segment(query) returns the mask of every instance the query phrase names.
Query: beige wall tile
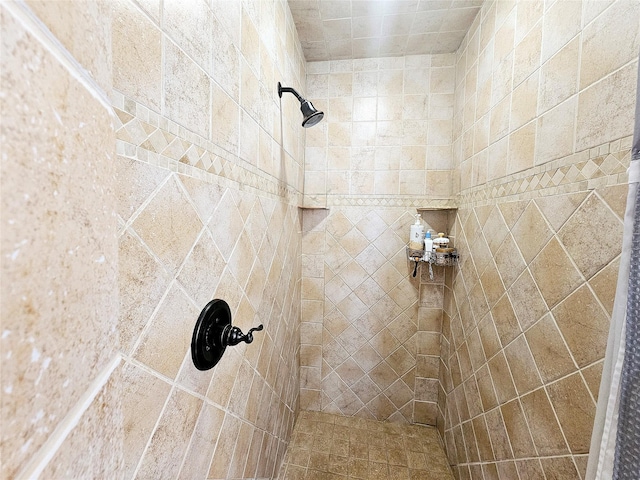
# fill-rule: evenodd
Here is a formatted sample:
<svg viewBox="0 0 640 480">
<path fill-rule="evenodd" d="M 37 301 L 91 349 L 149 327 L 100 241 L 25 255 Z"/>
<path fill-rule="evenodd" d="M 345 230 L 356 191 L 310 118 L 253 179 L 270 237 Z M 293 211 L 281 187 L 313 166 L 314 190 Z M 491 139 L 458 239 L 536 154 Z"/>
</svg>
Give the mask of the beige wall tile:
<svg viewBox="0 0 640 480">
<path fill-rule="evenodd" d="M 489 411 L 498 405 L 497 397 L 494 388 L 488 365 L 486 364 L 476 372 L 476 376 L 479 393 L 484 410 Z M 482 449 L 482 446 L 478 447 Z"/>
<path fill-rule="evenodd" d="M 169 384 L 151 375 L 144 370 L 127 363 L 123 368 L 123 381 L 125 386 L 122 399 L 123 403 L 124 439 L 124 473 L 132 477 L 163 408 L 171 388 Z"/>
<path fill-rule="evenodd" d="M 520 274 L 526 265 L 511 235 L 508 235 L 495 255 L 496 265 L 501 276 L 505 288 L 509 288 Z"/>
<path fill-rule="evenodd" d="M 558 240 L 554 237 L 542 250 L 537 258 L 534 259 L 530 266 L 531 272 L 548 307 L 552 308 L 569 294 L 582 283 L 582 277 L 573 265 L 568 255 L 566 254 Z M 554 279 L 554 281 L 549 281 L 549 279 Z"/>
<path fill-rule="evenodd" d="M 585 235 L 589 236 L 588 232 L 597 229 L 603 231 L 610 232 L 612 245 L 621 245 L 621 224 L 617 217 L 608 210 L 597 195 L 591 194 L 568 220 L 558 232 L 558 237 L 577 266 L 586 279 L 588 279 L 613 259 L 617 254 L 619 248 L 602 249 L 595 252 L 588 248 Z"/>
<path fill-rule="evenodd" d="M 214 142 L 232 152 L 238 152 L 240 134 L 239 131 L 240 108 L 238 104 L 230 95 L 217 85 L 213 83 L 211 102 L 212 106 L 211 137 Z"/>
<path fill-rule="evenodd" d="M 198 417 L 202 404 L 201 400 L 178 389 L 174 389 L 169 399 L 140 464 L 137 475 L 143 476 L 157 476 L 170 473 L 177 475 Z"/>
<path fill-rule="evenodd" d="M 112 472 L 122 470 L 123 451 L 120 402 L 122 393 L 119 374 L 115 372 L 99 393 L 82 417 L 79 423 L 69 435 L 41 474 L 44 477 L 54 478 L 93 477 L 100 477 L 109 476 Z M 102 442 L 105 435 L 113 441 Z M 94 461 L 99 458 L 99 462 Z"/>
<path fill-rule="evenodd" d="M 557 52 L 571 39 L 580 31 L 582 15 L 582 5 L 578 2 L 556 2 L 546 11 L 543 20 L 543 35 L 545 39 L 542 50 L 542 57 L 541 59 L 543 63 Z"/>
<path fill-rule="evenodd" d="M 119 269 L 118 283 L 120 291 L 120 304 L 118 324 L 121 352 L 130 353 L 142 330 L 152 313 L 155 307 L 160 301 L 169 286 L 171 280 L 170 276 L 162 266 L 149 252 L 138 239 L 129 232 L 125 232 L 120 240 Z"/>
<path fill-rule="evenodd" d="M 508 364 L 503 353 L 500 353 L 490 359 L 488 363 L 494 385 L 497 401 L 501 404 L 511 400 L 516 396 L 516 392 L 510 372 Z"/>
<path fill-rule="evenodd" d="M 110 5 L 99 2 L 85 2 L 79 5 L 72 5 L 66 2 L 51 2 L 40 0 L 29 0 L 27 3 L 29 7 L 73 56 L 89 73 L 105 92 L 110 92 L 112 86 L 111 69 L 111 53 L 109 46 L 111 31 L 104 19 L 110 17 Z"/>
<path fill-rule="evenodd" d="M 520 475 L 525 478 L 540 478 L 544 475 L 542 467 L 540 462 L 537 458 L 532 460 L 522 460 L 516 462 L 517 468 Z"/>
<path fill-rule="evenodd" d="M 485 414 L 485 419 L 487 423 L 487 427 L 493 448 L 494 453 L 496 460 L 504 460 L 512 458 L 512 453 L 508 438 L 508 434 L 505 428 L 503 420 L 499 409 L 495 409 Z"/>
<path fill-rule="evenodd" d="M 633 125 L 633 102 L 637 68 L 637 64 L 633 63 L 606 77 L 601 81 L 582 91 L 579 96 L 578 103 L 576 138 L 576 148 L 580 150 L 600 144 L 609 139 L 619 138 L 631 134 L 631 125 Z M 610 99 L 604 103 L 602 99 Z"/>
<path fill-rule="evenodd" d="M 517 5 L 516 16 L 516 43 L 535 25 L 536 25 L 542 16 L 545 5 L 538 2 L 525 2 Z"/>
<path fill-rule="evenodd" d="M 490 144 L 489 151 L 488 170 L 487 175 L 488 180 L 496 179 L 505 176 L 507 172 L 508 146 L 509 137 L 504 137 L 491 145 Z"/>
<path fill-rule="evenodd" d="M 535 363 L 524 336 L 520 335 L 511 343 L 504 350 L 514 381 L 517 391 L 521 395 L 534 389 L 542 385 Z"/>
<path fill-rule="evenodd" d="M 325 98 L 330 107 L 329 137 L 323 142 L 337 146 L 372 146 L 371 152 L 381 152 L 389 147 L 405 145 L 416 151 L 405 158 L 404 153 L 388 157 L 392 162 L 380 162 L 381 158 L 376 154 L 376 168 L 387 172 L 374 174 L 374 167 L 352 149 L 350 153 L 351 163 L 347 168 L 333 167 L 338 172 L 329 183 L 324 185 L 319 178 L 307 181 L 308 185 L 321 193 L 326 190 L 331 195 L 349 194 L 418 195 L 433 195 L 429 189 L 425 190 L 426 177 L 415 175 L 413 170 L 424 169 L 424 149 L 430 144 L 448 149 L 451 142 L 453 68 L 444 68 L 411 70 L 402 63 L 384 61 L 355 66 L 353 62 L 335 62 L 330 65 L 333 72 L 328 77 L 315 74 L 307 79 L 307 86 L 313 98 Z M 435 159 L 428 168 L 443 170 L 451 168 L 448 152 L 446 157 Z M 402 85 L 406 73 L 408 87 L 403 92 Z M 307 146 L 314 135 L 307 135 Z M 427 75 L 421 83 L 419 74 Z M 320 78 L 328 78 L 328 86 Z M 431 56 L 426 56 L 427 61 L 431 64 Z M 446 65 L 444 60 L 438 64 Z"/>
<path fill-rule="evenodd" d="M 538 117 L 536 145 L 536 154 L 535 165 L 541 164 L 551 160 L 569 155 L 574 151 L 574 136 L 576 120 L 577 97 L 573 97 L 555 108 Z"/>
<path fill-rule="evenodd" d="M 586 384 L 591 394 L 596 402 L 598 401 L 599 392 L 599 388 L 602 377 L 604 360 L 590 366 L 586 368 L 581 371 Z"/>
<path fill-rule="evenodd" d="M 162 24 L 163 28 L 177 44 L 181 48 L 195 60 L 197 64 L 209 74 L 212 74 L 212 35 L 212 13 L 207 3 L 203 0 L 194 1 L 184 4 L 175 0 L 169 0 L 162 3 Z M 186 24 L 190 28 L 184 28 Z"/>
<path fill-rule="evenodd" d="M 594 293 L 609 315 L 612 314 L 616 288 L 617 278 L 620 265 L 620 260 L 618 259 L 610 263 L 593 277 L 591 279 L 589 283 Z"/>
<path fill-rule="evenodd" d="M 633 20 L 640 14 L 640 6 L 635 2 L 629 2 L 617 0 L 585 28 L 583 32 L 580 74 L 580 88 L 584 89 L 596 81 L 606 76 L 636 57 L 640 44 L 640 35 L 638 23 Z M 587 2 L 584 14 L 587 15 Z"/>
<path fill-rule="evenodd" d="M 509 290 L 508 294 L 521 327 L 525 330 L 543 316 L 547 311 L 547 306 L 543 299 L 535 282 L 528 270 L 525 270 L 521 276 L 517 279 Z"/>
<path fill-rule="evenodd" d="M 493 143 L 501 138 L 508 133 L 510 119 L 509 115 L 510 111 L 511 98 L 509 97 L 504 98 L 493 107 L 491 111 L 490 134 L 490 142 Z"/>
<path fill-rule="evenodd" d="M 555 455 L 568 453 L 567 447 L 558 424 L 551 404 L 544 389 L 539 389 L 521 398 L 522 407 L 528 422 L 533 439 L 538 451 L 539 455 Z"/>
<path fill-rule="evenodd" d="M 175 273 L 180 265 L 184 260 L 202 227 L 202 223 L 183 193 L 176 180 L 172 177 L 153 198 L 146 208 L 137 218 L 132 226 L 150 248 L 163 262 L 168 270 Z M 169 228 L 158 229 L 158 224 L 171 226 Z"/>
<path fill-rule="evenodd" d="M 526 263 L 529 264 L 533 259 L 547 243 L 552 236 L 552 232 L 548 226 L 543 216 L 536 206 L 535 202 L 530 202 L 527 206 L 522 214 L 512 229 L 511 233 L 521 252 Z"/>
<path fill-rule="evenodd" d="M 542 23 L 537 23 L 515 47 L 514 56 L 514 85 L 519 85 L 523 80 L 527 78 L 540 67 L 540 61 L 542 38 Z M 518 15 L 522 6 L 536 4 L 536 2 L 527 2 L 518 6 Z"/>
<path fill-rule="evenodd" d="M 432 171 L 427 171 L 426 176 L 426 192 L 437 198 L 448 198 L 452 190 L 451 181 L 451 171 L 447 170 L 434 170 Z"/>
<path fill-rule="evenodd" d="M 182 290 L 174 285 L 161 304 L 160 309 L 152 319 L 134 354 L 136 359 L 168 378 L 174 379 L 190 347 L 191 335 L 193 331 L 192 324 L 184 321 L 184 317 L 197 319 L 199 314 L 198 310 L 188 299 Z"/>
<path fill-rule="evenodd" d="M 111 16 L 113 71 L 113 87 L 125 94 L 154 110 L 159 112 L 161 108 L 162 96 L 162 53 L 161 32 L 147 17 L 130 2 L 126 0 L 119 0 L 111 4 L 112 11 Z M 136 44 L 138 48 L 131 47 Z"/>
<path fill-rule="evenodd" d="M 140 0 L 138 3 L 152 18 L 155 22 L 160 23 L 160 0 Z"/>
<path fill-rule="evenodd" d="M 604 356 L 609 320 L 604 310 L 599 305 L 588 287 L 585 284 L 568 297 L 553 310 L 554 317 L 571 351 L 576 362 L 580 367 L 590 364 Z"/>
<path fill-rule="evenodd" d="M 217 286 L 222 274 L 225 264 L 224 260 L 215 246 L 212 235 L 209 230 L 204 230 L 198 241 L 195 244 L 192 251 L 185 261 L 178 278 L 178 280 L 188 294 L 197 304 L 203 307 L 211 300 L 211 295 Z"/>
<path fill-rule="evenodd" d="M 13 477 L 24 467 L 115 354 L 118 344 L 114 313 L 117 309 L 117 255 L 116 220 L 117 198 L 114 188 L 115 137 L 109 110 L 100 100 L 96 92 L 85 89 L 76 75 L 58 62 L 59 51 L 40 44 L 30 32 L 3 7 L 1 23 L 2 93 L 2 191 L 0 199 L 5 224 L 2 229 L 2 282 L 8 286 L 2 289 L 3 329 L 2 349 L 8 356 L 2 361 L 3 415 L 3 454 L 2 476 Z M 115 418 L 105 412 L 105 428 L 111 431 Z M 76 12 L 80 19 L 86 12 L 83 6 Z"/>
<path fill-rule="evenodd" d="M 579 474 L 576 469 L 575 465 L 570 456 L 563 456 L 565 457 L 549 458 L 544 458 L 540 460 L 546 475 L 550 476 L 554 475 L 563 477 L 564 478 L 579 478 Z"/>
<path fill-rule="evenodd" d="M 188 479 L 206 476 L 208 472 L 209 462 L 213 453 L 215 445 L 211 440 L 211 433 L 221 431 L 222 424 L 224 417 L 224 412 L 215 406 L 205 403 L 199 416 L 194 431 L 185 459 L 178 478 L 184 479 Z"/>
<path fill-rule="evenodd" d="M 595 405 L 580 375 L 577 373 L 552 384 L 548 388 L 549 396 L 572 453 L 588 453 L 589 449 L 591 431 L 593 427 L 593 422 L 595 415 Z"/>
<path fill-rule="evenodd" d="M 513 132 L 509 137 L 509 155 L 507 163 L 507 173 L 512 174 L 532 167 L 534 163 L 536 136 L 536 122 L 533 121 L 528 124 Z"/>
<path fill-rule="evenodd" d="M 210 132 L 210 117 L 209 113 L 210 95 L 210 81 L 208 76 L 181 50 L 169 40 L 164 41 L 164 107 L 168 116 L 177 122 L 208 139 Z"/>
<path fill-rule="evenodd" d="M 534 357 L 543 381 L 547 382 L 552 381 L 571 372 L 576 368 L 572 358 L 552 317 L 547 315 L 532 327 L 525 333 L 529 346 Z"/>
<path fill-rule="evenodd" d="M 494 66 L 492 78 L 492 87 L 491 91 L 492 105 L 495 105 L 509 95 L 513 87 L 513 62 L 514 56 L 512 52 L 499 62 L 494 62 Z"/>
<path fill-rule="evenodd" d="M 562 48 L 557 54 L 544 63 L 540 71 L 540 89 L 538 109 L 538 115 L 554 107 L 573 95 L 577 92 L 579 59 L 580 38 L 576 37 Z"/>
<path fill-rule="evenodd" d="M 122 220 L 126 222 L 138 210 L 153 191 L 169 176 L 169 172 L 160 168 L 144 163 L 118 156 L 115 162 L 116 170 L 116 177 L 119 187 L 117 192 L 118 198 L 118 213 Z"/>
<path fill-rule="evenodd" d="M 510 120 L 510 129 L 516 130 L 536 117 L 538 101 L 539 81 L 539 74 L 533 74 L 516 87 L 513 92 L 512 99 Z"/>
<path fill-rule="evenodd" d="M 516 399 L 501 406 L 501 411 L 507 432 L 508 432 L 512 450 L 515 458 L 531 457 L 536 455 L 536 450 L 522 408 L 518 399 Z"/>
<path fill-rule="evenodd" d="M 567 219 L 574 213 L 576 209 L 584 200 L 589 193 L 583 192 L 562 195 L 558 195 L 549 197 L 541 197 L 535 200 L 538 206 L 550 224 L 557 232 Z"/>
<path fill-rule="evenodd" d="M 223 0 L 225 5 L 217 9 L 213 7 L 214 16 L 213 27 L 213 43 L 216 47 L 213 52 L 213 68 L 216 81 L 225 92 L 233 99 L 239 103 L 240 77 L 240 63 L 239 42 L 240 26 L 239 19 L 233 18 L 240 14 L 238 5 Z M 225 22 L 231 22 L 230 28 L 226 29 L 224 27 Z M 234 38 L 237 34 L 238 39 Z"/>
</svg>

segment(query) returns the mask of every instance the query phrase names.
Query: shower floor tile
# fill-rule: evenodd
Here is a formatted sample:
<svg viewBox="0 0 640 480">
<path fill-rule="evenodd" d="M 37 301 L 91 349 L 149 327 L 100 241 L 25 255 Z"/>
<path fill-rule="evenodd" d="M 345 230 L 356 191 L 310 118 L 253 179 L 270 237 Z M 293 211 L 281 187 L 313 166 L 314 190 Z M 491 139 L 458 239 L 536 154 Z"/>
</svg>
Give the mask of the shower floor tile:
<svg viewBox="0 0 640 480">
<path fill-rule="evenodd" d="M 294 428 L 293 434 L 280 471 L 279 480 L 345 480 L 349 479 L 368 480 L 454 480 L 437 431 L 434 427 L 381 422 L 352 417 L 345 417 L 317 412 L 300 412 Z"/>
</svg>

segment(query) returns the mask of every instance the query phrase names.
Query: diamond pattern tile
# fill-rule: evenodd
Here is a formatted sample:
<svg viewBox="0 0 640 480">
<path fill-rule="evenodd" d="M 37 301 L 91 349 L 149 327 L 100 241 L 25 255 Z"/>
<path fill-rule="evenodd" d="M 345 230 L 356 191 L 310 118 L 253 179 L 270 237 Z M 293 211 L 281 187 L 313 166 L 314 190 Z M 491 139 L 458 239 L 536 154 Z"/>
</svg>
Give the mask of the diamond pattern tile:
<svg viewBox="0 0 640 480">
<path fill-rule="evenodd" d="M 372 418 L 412 422 L 414 414 L 413 395 L 417 349 L 419 283 L 410 281 L 405 249 L 406 239 L 400 237 L 408 232 L 413 219 L 404 208 L 382 210 L 370 207 L 348 208 L 332 208 L 325 222 L 314 228 L 324 235 L 326 250 L 324 256 L 324 333 L 322 337 L 322 378 L 319 386 L 321 397 L 320 407 L 323 411 Z"/>
<path fill-rule="evenodd" d="M 582 439 L 581 432 L 590 431 L 595 405 L 589 401 L 579 414 L 572 415 L 567 407 L 573 400 L 558 395 L 570 378 L 580 385 L 581 394 L 587 395 L 576 371 L 602 359 L 606 345 L 607 312 L 600 303 L 594 289 L 600 291 L 605 283 L 589 279 L 606 278 L 620 251 L 622 224 L 619 216 L 603 197 L 616 206 L 622 195 L 610 188 L 601 191 L 581 192 L 537 198 L 533 201 L 500 203 L 488 212 L 475 208 L 459 211 L 457 245 L 463 260 L 450 285 L 454 302 L 449 329 L 443 329 L 443 363 L 441 385 L 447 390 L 446 403 L 442 408 L 450 460 L 458 464 L 542 455 L 567 455 Z M 540 184 L 563 183 L 563 178 L 599 175 L 600 167 L 616 163 L 606 156 L 540 176 Z M 474 448 L 484 446 L 477 430 L 474 436 L 468 425 L 483 425 L 486 421 L 494 455 L 484 459 Z M 479 238 L 485 238 L 493 259 L 483 272 L 475 266 L 484 264 L 482 249 L 475 247 Z M 592 249 L 594 236 L 602 240 L 604 232 L 611 232 L 611 241 Z M 477 380 L 477 388 L 470 388 L 474 376 Z M 500 418 L 496 414 L 496 406 L 500 406 Z M 476 220 L 487 217 L 483 225 Z"/>
</svg>

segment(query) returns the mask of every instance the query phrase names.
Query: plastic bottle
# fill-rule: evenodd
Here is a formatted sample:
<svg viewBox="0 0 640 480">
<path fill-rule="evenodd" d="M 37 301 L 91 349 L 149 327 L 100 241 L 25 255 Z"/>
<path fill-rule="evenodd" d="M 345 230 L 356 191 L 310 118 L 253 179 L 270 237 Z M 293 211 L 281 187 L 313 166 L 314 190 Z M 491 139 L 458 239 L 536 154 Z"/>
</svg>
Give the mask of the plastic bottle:
<svg viewBox="0 0 640 480">
<path fill-rule="evenodd" d="M 424 228 L 421 222 L 421 218 L 420 214 L 416 214 L 416 219 L 415 224 L 411 225 L 409 245 L 409 248 L 415 250 L 423 250 L 423 244 Z"/>
<path fill-rule="evenodd" d="M 433 250 L 433 241 L 431 237 L 431 233 L 432 232 L 428 231 L 425 233 L 424 246 L 424 252 L 423 261 L 429 261 L 431 254 Z"/>
</svg>

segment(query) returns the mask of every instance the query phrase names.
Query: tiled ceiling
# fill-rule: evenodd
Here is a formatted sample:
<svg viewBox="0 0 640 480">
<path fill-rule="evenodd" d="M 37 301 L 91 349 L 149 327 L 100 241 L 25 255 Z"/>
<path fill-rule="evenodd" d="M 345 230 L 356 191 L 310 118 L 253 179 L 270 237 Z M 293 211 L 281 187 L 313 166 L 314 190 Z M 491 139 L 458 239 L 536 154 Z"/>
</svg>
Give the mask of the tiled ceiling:
<svg viewBox="0 0 640 480">
<path fill-rule="evenodd" d="M 305 56 L 307 61 L 333 60 L 423 54 L 447 53 L 456 51 L 478 12 L 484 0 L 288 0 Z"/>
</svg>

